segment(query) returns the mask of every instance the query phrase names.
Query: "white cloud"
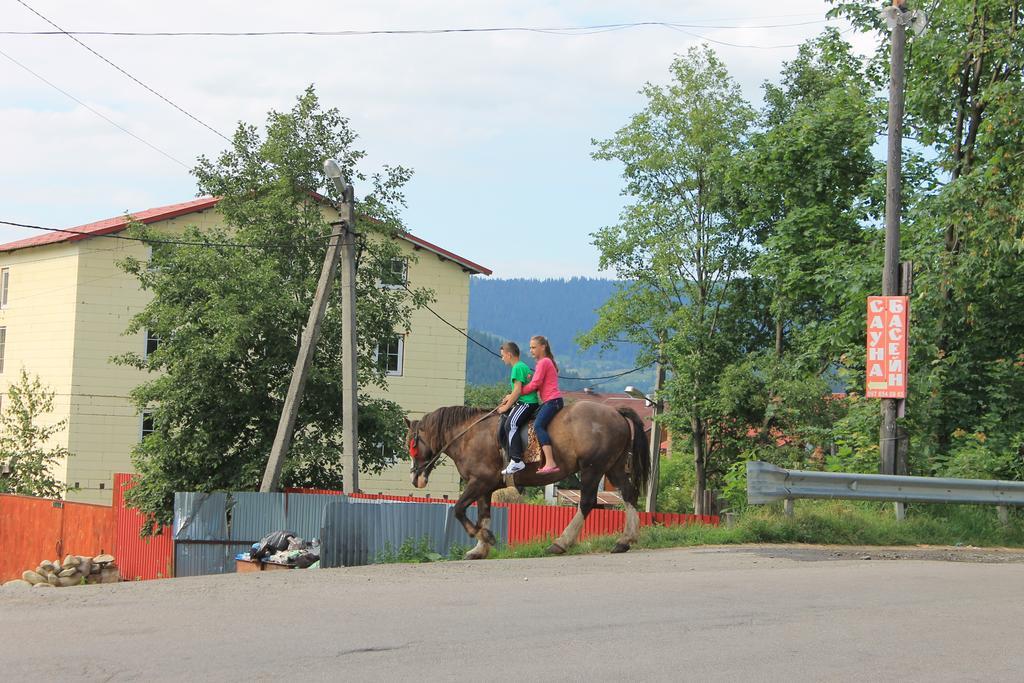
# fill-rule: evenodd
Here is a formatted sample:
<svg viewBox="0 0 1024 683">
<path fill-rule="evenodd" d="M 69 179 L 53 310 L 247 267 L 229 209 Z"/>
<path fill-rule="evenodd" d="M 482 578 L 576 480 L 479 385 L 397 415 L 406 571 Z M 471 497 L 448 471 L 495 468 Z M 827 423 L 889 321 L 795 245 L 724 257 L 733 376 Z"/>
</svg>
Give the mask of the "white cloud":
<svg viewBox="0 0 1024 683">
<path fill-rule="evenodd" d="M 143 38 L 81 37 L 83 41 L 219 131 L 229 135 L 238 120 L 262 124 L 268 109 L 287 109 L 307 84 L 316 83 L 322 101 L 348 115 L 370 155 L 368 169 L 385 162 L 411 165 L 417 173 L 409 189 L 408 225 L 443 234 L 442 245 L 488 266 L 504 263 L 508 246 L 481 232 L 483 225 L 553 255 L 524 267 L 539 275 L 595 274 L 597 263 L 587 235 L 613 219 L 618 207 L 615 165 L 589 160 L 589 138 L 608 136 L 643 104 L 636 91 L 647 81 L 664 82 L 671 58 L 700 40 L 665 28 L 650 27 L 584 36 L 558 36 L 534 33 L 490 33 L 396 36 L 223 38 Z M 566 2 L 483 3 L 471 0 L 269 3 L 243 1 L 144 3 L 115 0 L 35 0 L 30 4 L 68 30 L 354 30 L 505 26 L 564 26 L 646 20 L 755 25 L 824 19 L 824 0 L 782 0 L 769 6 L 753 0 L 683 3 L 661 0 Z M 118 214 L 137 200 L 136 209 L 184 200 L 195 193 L 188 173 L 12 65 L 0 70 L 0 87 L 7 96 L 0 105 L 0 205 L 6 207 L 1 218 L 50 225 L 70 225 Z M 198 154 L 215 155 L 226 143 L 65 37 L 4 37 L 0 48 L 151 143 L 191 165 Z M 750 98 L 757 98 L 761 81 L 775 77 L 781 62 L 796 50 L 756 50 L 715 46 Z M 819 32 L 822 24 L 774 29 L 685 29 L 713 39 L 740 44 L 796 43 Z M 7 30 L 49 29 L 45 23 L 18 5 L 4 10 Z M 54 172 L 55 158 L 67 172 Z M 67 202 L 45 201 L 59 195 Z"/>
</svg>

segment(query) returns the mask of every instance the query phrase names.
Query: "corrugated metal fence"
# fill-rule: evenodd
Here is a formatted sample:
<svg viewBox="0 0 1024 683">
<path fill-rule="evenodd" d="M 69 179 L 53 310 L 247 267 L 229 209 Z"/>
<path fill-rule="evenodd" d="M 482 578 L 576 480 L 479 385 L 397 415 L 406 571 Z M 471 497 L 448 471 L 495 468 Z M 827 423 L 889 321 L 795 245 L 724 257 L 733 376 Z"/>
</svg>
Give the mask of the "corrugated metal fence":
<svg viewBox="0 0 1024 683">
<path fill-rule="evenodd" d="M 111 507 L 8 494 L 1 494 L 0 499 L 0 582 L 20 577 L 26 569 L 33 569 L 43 560 L 61 559 L 68 554 L 94 555 L 114 551 L 116 537 Z"/>
<path fill-rule="evenodd" d="M 453 504 L 438 505 L 381 500 L 361 500 L 345 497 L 332 499 L 325 509 L 321 540 L 322 567 L 354 566 L 372 563 L 384 553 L 397 553 L 407 540 L 417 543 L 425 539 L 430 550 L 447 558 L 454 548 L 469 547 L 475 544 L 452 513 Z M 501 545 L 508 541 L 509 516 L 507 509 L 492 507 L 491 529 Z M 476 521 L 476 511 L 472 507 L 466 514 Z"/>
<path fill-rule="evenodd" d="M 344 496 L 335 491 L 303 490 L 272 494 L 245 493 L 177 494 L 174 527 L 164 527 L 161 534 L 139 537 L 147 521 L 140 513 L 125 506 L 124 493 L 132 484 L 132 475 L 116 474 L 112 507 L 0 494 L 0 580 L 16 578 L 31 565 L 71 553 L 84 554 L 114 553 L 124 579 L 135 580 L 234 571 L 234 556 L 274 530 L 288 529 L 307 539 L 321 536 L 324 567 L 371 563 L 389 548 L 396 554 L 406 540 L 418 542 L 425 537 L 431 549 L 446 557 L 454 546 L 469 546 L 473 543 L 451 514 L 453 500 L 365 494 Z M 493 503 L 492 530 L 501 542 L 515 545 L 557 536 L 577 512 L 575 507 Z M 590 514 L 580 537 L 618 533 L 625 523 L 624 511 L 596 509 Z M 641 525 L 718 524 L 718 517 L 660 513 L 640 513 Z M 324 523 L 327 512 L 330 516 L 329 528 Z M 475 520 L 475 505 L 468 510 Z"/>
<path fill-rule="evenodd" d="M 114 476 L 113 511 L 116 527 L 116 544 L 114 552 L 123 578 L 129 580 L 144 580 L 174 577 L 174 548 L 172 528 L 166 525 L 157 533 L 148 535 L 144 537 L 140 535 L 147 524 L 146 518 L 136 510 L 126 507 L 123 494 L 133 486 L 133 475 L 120 473 Z"/>
<path fill-rule="evenodd" d="M 187 576 L 233 572 L 235 554 L 247 551 L 253 543 L 274 530 L 289 530 L 308 540 L 315 537 L 321 538 L 322 567 L 350 566 L 372 563 L 388 551 L 397 552 L 408 539 L 418 543 L 424 538 L 431 550 L 445 556 L 455 547 L 472 543 L 450 511 L 453 505 L 435 505 L 326 494 L 243 493 L 178 493 L 175 497 L 174 533 L 176 576 Z M 495 509 L 492 513 L 492 530 L 501 540 L 508 537 L 508 512 Z"/>
</svg>

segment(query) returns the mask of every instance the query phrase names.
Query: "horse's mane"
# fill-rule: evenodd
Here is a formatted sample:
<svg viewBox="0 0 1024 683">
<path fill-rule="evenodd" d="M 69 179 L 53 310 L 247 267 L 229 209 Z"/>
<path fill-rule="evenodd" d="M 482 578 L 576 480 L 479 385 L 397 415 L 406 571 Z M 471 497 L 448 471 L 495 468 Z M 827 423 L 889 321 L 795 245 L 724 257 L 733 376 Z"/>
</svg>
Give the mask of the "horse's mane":
<svg viewBox="0 0 1024 683">
<path fill-rule="evenodd" d="M 424 416 L 421 420 L 419 426 L 428 437 L 434 440 L 442 441 L 454 430 L 460 427 L 469 420 L 490 412 L 485 409 L 462 406 L 450 406 L 440 408 Z"/>
</svg>

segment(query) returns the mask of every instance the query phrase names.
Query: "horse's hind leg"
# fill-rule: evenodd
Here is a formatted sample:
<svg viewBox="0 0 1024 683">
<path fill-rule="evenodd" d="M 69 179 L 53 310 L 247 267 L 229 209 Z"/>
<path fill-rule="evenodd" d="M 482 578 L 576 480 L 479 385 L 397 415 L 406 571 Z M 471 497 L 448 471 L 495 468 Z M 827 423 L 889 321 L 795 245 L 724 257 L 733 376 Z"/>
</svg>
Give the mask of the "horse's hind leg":
<svg viewBox="0 0 1024 683">
<path fill-rule="evenodd" d="M 491 525 L 491 492 L 481 497 L 477 500 L 478 510 L 478 531 L 476 535 L 477 542 L 476 546 L 464 555 L 464 559 L 472 560 L 475 559 L 483 559 L 487 557 L 491 548 L 496 544 L 496 540 L 490 529 Z"/>
<path fill-rule="evenodd" d="M 622 535 L 617 540 L 611 552 L 616 553 L 626 552 L 637 541 L 639 533 L 639 515 L 636 507 L 639 493 L 636 486 L 625 470 L 625 458 L 606 473 L 607 477 L 620 492 L 625 508 L 625 523 Z"/>
<path fill-rule="evenodd" d="M 581 498 L 577 513 L 562 533 L 547 549 L 548 554 L 564 554 L 570 547 L 576 543 L 579 535 L 590 512 L 597 505 L 597 490 L 602 474 L 596 467 L 590 466 L 584 468 L 581 472 Z"/>
</svg>

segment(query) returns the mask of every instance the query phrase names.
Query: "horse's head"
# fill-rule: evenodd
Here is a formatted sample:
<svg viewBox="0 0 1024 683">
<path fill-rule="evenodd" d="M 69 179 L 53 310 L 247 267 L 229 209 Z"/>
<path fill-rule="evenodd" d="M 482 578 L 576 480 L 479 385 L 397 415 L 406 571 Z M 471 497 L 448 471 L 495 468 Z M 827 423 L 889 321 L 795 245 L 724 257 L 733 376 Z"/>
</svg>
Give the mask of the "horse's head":
<svg viewBox="0 0 1024 683">
<path fill-rule="evenodd" d="M 407 429 L 406 444 L 407 442 L 411 463 L 410 479 L 415 488 L 423 488 L 427 487 L 431 466 L 435 454 L 428 442 L 421 433 L 421 420 L 410 421 L 406 419 Z"/>
</svg>

